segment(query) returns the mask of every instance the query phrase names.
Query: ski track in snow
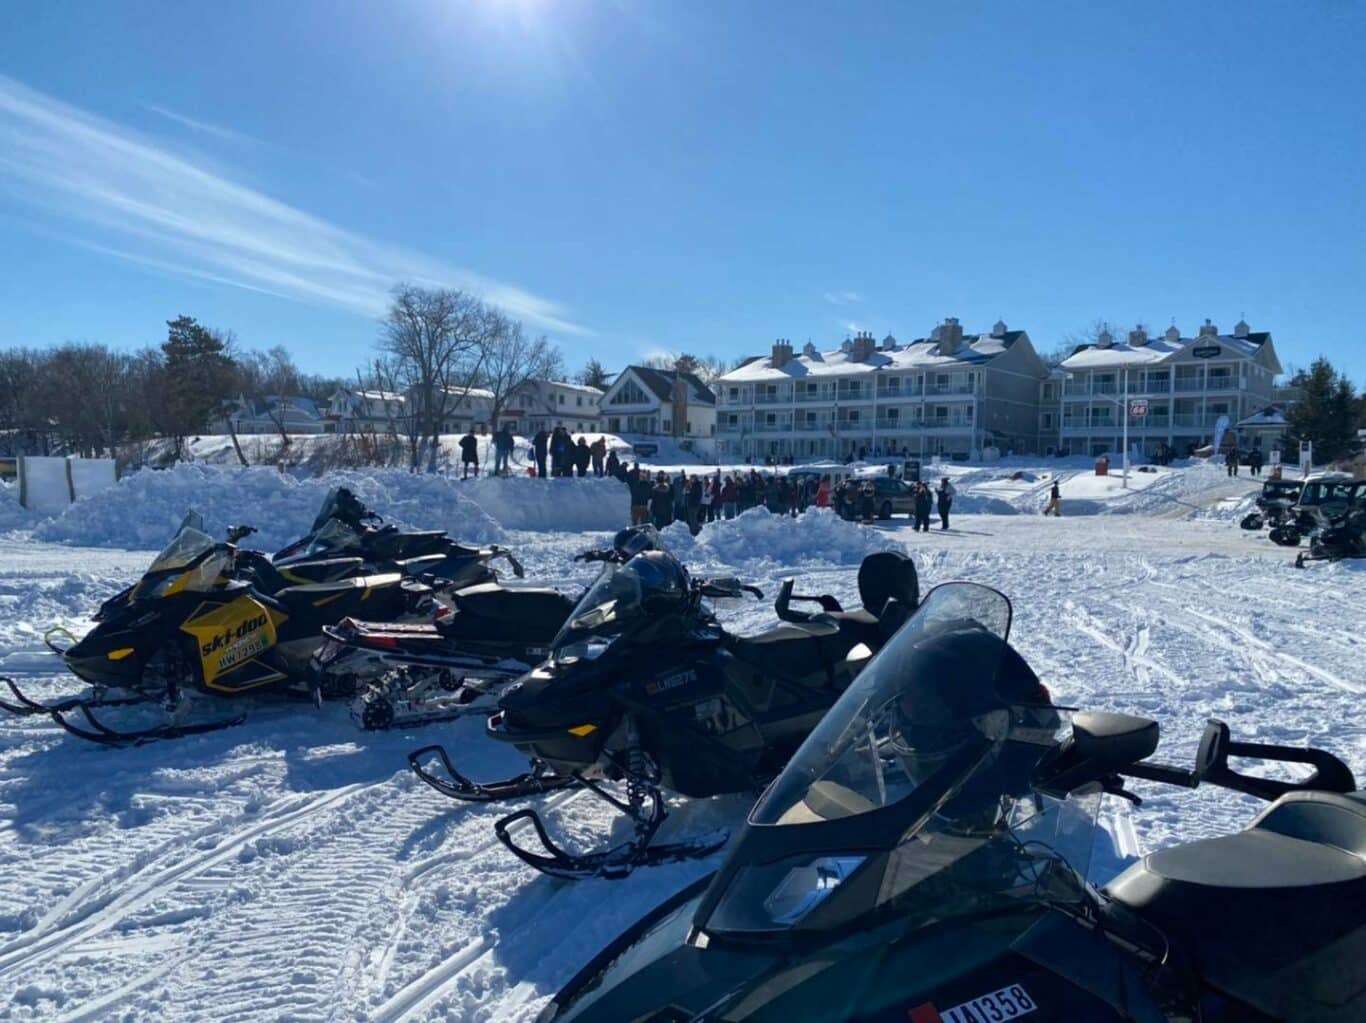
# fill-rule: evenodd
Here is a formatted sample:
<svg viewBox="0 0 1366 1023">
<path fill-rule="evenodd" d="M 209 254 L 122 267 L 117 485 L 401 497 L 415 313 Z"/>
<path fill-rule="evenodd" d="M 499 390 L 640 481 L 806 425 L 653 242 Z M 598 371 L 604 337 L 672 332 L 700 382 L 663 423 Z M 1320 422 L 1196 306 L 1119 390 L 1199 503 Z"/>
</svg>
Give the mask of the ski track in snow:
<svg viewBox="0 0 1366 1023">
<path fill-rule="evenodd" d="M 358 732 L 341 705 L 255 714 L 246 726 L 123 752 L 95 748 L 60 733 L 44 718 L 0 720 L 0 1020 L 463 1021 L 529 1023 L 553 991 L 634 918 L 715 865 L 718 859 L 641 871 L 625 882 L 567 882 L 541 877 L 515 860 L 494 838 L 491 823 L 507 809 L 451 803 L 422 785 L 405 768 L 407 750 L 440 740 L 470 775 L 489 779 L 519 770 L 516 752 L 486 742 L 475 720 L 380 735 Z M 1324 745 L 1366 771 L 1366 729 L 1357 723 L 1366 627 L 1366 572 L 1291 568 L 1292 555 L 1226 522 L 1171 520 L 1156 504 L 1150 514 L 1046 520 L 1035 516 L 959 516 L 952 531 L 914 536 L 901 521 L 878 528 L 914 554 L 925 585 L 960 577 L 996 585 L 1014 601 L 1014 640 L 1061 704 L 1153 715 L 1163 728 L 1162 759 L 1188 765 L 1207 717 L 1225 719 L 1236 737 Z M 22 536 L 0 540 L 0 673 L 19 674 L 38 693 L 73 690 L 42 651 L 42 631 L 55 623 L 79 632 L 90 610 L 142 571 L 150 553 L 37 544 Z M 1255 800 L 1217 790 L 1184 791 L 1135 782 L 1143 806 L 1107 817 L 1122 853 L 1235 830 L 1257 811 Z M 697 562 L 739 546 L 702 544 L 690 552 L 697 574 L 736 572 L 773 594 L 784 575 L 800 574 L 803 590 L 826 589 L 853 603 L 855 565 L 787 564 L 757 549 L 741 564 Z M 511 537 L 534 580 L 582 586 L 597 570 L 570 560 L 602 534 L 522 534 Z M 595 844 L 620 821 L 588 793 L 558 793 L 538 800 L 553 831 L 572 844 Z M 742 796 L 674 806 L 662 837 L 740 825 L 752 799 Z M 738 631 L 759 629 L 772 620 L 771 602 L 724 608 L 721 615 Z"/>
</svg>

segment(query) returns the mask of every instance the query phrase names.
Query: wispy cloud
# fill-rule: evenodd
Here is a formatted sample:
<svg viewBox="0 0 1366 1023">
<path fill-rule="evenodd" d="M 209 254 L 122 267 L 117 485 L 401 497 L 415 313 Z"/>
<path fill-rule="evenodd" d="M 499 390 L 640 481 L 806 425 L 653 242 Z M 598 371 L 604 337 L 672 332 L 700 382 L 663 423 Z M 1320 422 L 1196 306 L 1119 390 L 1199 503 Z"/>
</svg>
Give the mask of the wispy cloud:
<svg viewBox="0 0 1366 1023">
<path fill-rule="evenodd" d="M 859 303 L 863 301 L 863 297 L 859 292 L 851 290 L 837 290 L 835 291 L 826 291 L 823 296 L 826 302 L 838 306 L 845 306 Z"/>
<path fill-rule="evenodd" d="M 574 334 L 592 333 L 569 319 L 561 306 L 521 288 L 404 248 L 369 239 L 233 181 L 128 130 L 53 99 L 0 74 L 0 186 L 23 201 L 117 240 L 72 238 L 109 255 L 162 271 L 378 316 L 386 306 L 390 288 L 398 281 L 464 288 L 543 329 Z"/>
<path fill-rule="evenodd" d="M 183 127 L 227 141 L 257 145 L 264 144 L 259 140 L 244 133 L 187 116 L 155 104 L 143 103 L 144 108 Z"/>
</svg>

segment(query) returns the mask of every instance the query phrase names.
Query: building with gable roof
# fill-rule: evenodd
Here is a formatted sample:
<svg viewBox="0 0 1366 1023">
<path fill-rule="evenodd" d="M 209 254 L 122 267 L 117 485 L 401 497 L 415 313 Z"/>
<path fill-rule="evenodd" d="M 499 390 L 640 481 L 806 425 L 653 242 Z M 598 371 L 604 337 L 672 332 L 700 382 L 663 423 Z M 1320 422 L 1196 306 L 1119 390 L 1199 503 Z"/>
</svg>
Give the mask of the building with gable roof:
<svg viewBox="0 0 1366 1023">
<path fill-rule="evenodd" d="M 965 335 L 956 317 L 947 319 L 927 336 L 903 345 L 890 335 L 878 342 L 871 333 L 861 333 L 834 350 L 822 351 L 810 342 L 798 353 L 786 339 L 775 343 L 769 356 L 752 358 L 718 380 L 718 456 L 745 459 L 842 459 L 851 455 L 971 456 L 992 445 L 1002 451 L 1027 452 L 1038 451 L 1040 383 L 1049 373 L 1024 330 L 1010 330 L 998 321 L 989 333 Z"/>
<path fill-rule="evenodd" d="M 1146 406 L 1146 416 L 1129 416 L 1129 440 L 1148 455 L 1164 442 L 1178 458 L 1213 442 L 1223 423 L 1230 441 L 1249 448 L 1258 431 L 1249 431 L 1249 438 L 1238 438 L 1238 426 L 1273 404 L 1275 378 L 1282 370 L 1270 332 L 1255 332 L 1241 319 L 1230 334 L 1222 334 L 1208 318 L 1194 337 L 1183 337 L 1174 324 L 1159 338 L 1150 338 L 1141 327 L 1130 331 L 1122 343 L 1106 330 L 1094 342 L 1078 346 L 1060 366 L 1067 375 L 1062 394 L 1060 444 L 1074 453 L 1096 454 L 1121 452 L 1124 421 L 1137 398 Z"/>
<path fill-rule="evenodd" d="M 621 371 L 601 398 L 601 424 L 605 432 L 616 434 L 635 434 L 710 441 L 716 431 L 716 395 L 694 374 L 631 364 Z"/>
</svg>

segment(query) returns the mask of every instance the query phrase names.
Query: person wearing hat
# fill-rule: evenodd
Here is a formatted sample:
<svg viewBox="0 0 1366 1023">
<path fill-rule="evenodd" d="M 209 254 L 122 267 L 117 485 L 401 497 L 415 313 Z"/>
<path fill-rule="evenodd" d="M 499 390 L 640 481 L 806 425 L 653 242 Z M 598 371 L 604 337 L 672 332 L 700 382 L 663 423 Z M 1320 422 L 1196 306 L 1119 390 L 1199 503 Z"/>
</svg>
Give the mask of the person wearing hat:
<svg viewBox="0 0 1366 1023">
<path fill-rule="evenodd" d="M 948 478 L 944 476 L 936 493 L 938 510 L 941 520 L 943 530 L 949 529 L 949 518 L 952 501 L 956 492 Z"/>
</svg>

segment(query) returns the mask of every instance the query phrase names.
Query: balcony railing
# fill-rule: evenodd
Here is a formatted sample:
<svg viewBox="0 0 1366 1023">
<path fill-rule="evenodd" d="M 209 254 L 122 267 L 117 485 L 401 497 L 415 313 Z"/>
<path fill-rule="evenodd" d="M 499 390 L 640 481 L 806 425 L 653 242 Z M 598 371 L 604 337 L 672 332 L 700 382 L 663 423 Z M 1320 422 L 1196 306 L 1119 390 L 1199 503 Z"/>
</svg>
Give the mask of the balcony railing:
<svg viewBox="0 0 1366 1023">
<path fill-rule="evenodd" d="M 756 422 L 754 429 L 754 433 L 763 433 L 786 432 L 793 430 L 792 420 L 781 419 L 773 422 L 762 421 Z"/>
<path fill-rule="evenodd" d="M 975 393 L 974 385 L 967 384 L 950 384 L 946 385 L 926 384 L 923 393 L 928 396 L 957 395 L 971 395 Z"/>
<path fill-rule="evenodd" d="M 909 397 L 917 397 L 925 393 L 923 385 L 917 382 L 907 382 L 898 386 L 886 386 L 878 388 L 877 395 L 879 400 Z"/>
<path fill-rule="evenodd" d="M 795 399 L 798 402 L 822 402 L 827 403 L 835 401 L 835 395 L 833 391 L 828 389 L 824 389 L 814 392 L 800 390 L 796 392 Z"/>
<path fill-rule="evenodd" d="M 1206 389 L 1211 391 L 1218 390 L 1232 390 L 1237 388 L 1237 378 L 1230 376 L 1210 376 L 1207 380 Z"/>
<path fill-rule="evenodd" d="M 867 401 L 872 400 L 872 394 L 871 390 L 846 390 L 842 389 L 837 392 L 837 400 L 844 402 L 850 402 Z"/>
<path fill-rule="evenodd" d="M 1178 377 L 1175 381 L 1175 390 L 1179 392 L 1197 392 L 1205 389 L 1205 382 L 1203 377 Z"/>
<path fill-rule="evenodd" d="M 779 392 L 777 393 L 760 393 L 756 395 L 754 400 L 756 404 L 769 404 L 788 403 L 792 401 L 790 394 Z"/>
<path fill-rule="evenodd" d="M 828 432 L 832 423 L 828 420 L 805 420 L 799 419 L 795 422 L 794 429 L 803 432 Z"/>
<path fill-rule="evenodd" d="M 879 417 L 876 421 L 876 427 L 879 431 L 918 430 L 924 426 L 924 420 L 917 417 L 905 417 L 889 418 Z"/>
</svg>

